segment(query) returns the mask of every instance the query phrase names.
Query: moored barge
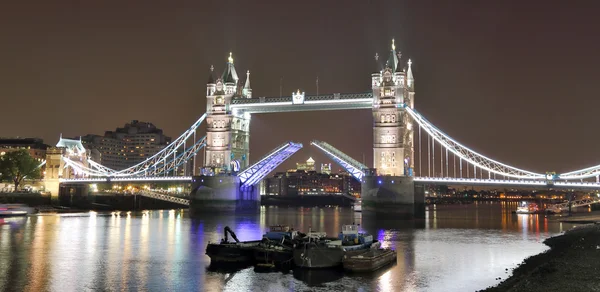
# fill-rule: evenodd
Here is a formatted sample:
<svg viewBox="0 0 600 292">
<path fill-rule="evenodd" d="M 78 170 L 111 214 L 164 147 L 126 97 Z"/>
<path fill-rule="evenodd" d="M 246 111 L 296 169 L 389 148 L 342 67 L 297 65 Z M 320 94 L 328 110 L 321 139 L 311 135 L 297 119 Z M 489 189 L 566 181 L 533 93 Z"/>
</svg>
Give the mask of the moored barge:
<svg viewBox="0 0 600 292">
<path fill-rule="evenodd" d="M 374 271 L 396 261 L 397 255 L 395 251 L 390 249 L 370 249 L 361 253 L 345 254 L 343 261 L 343 269 L 354 272 L 369 272 Z"/>
<path fill-rule="evenodd" d="M 211 259 L 211 264 L 220 263 L 250 263 L 254 262 L 254 249 L 260 242 L 259 240 L 253 241 L 247 241 L 243 242 L 239 241 L 234 232 L 227 226 L 224 229 L 224 237 L 220 243 L 209 243 L 206 249 L 206 253 Z M 228 232 L 235 241 L 236 242 L 229 242 L 228 237 Z"/>
</svg>

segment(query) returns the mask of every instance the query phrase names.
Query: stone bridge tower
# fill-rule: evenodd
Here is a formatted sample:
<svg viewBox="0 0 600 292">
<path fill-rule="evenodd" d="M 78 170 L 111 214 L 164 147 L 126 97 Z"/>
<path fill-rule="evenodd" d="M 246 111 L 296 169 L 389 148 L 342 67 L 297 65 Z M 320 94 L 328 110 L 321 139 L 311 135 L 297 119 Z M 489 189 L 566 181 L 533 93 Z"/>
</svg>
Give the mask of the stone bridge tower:
<svg viewBox="0 0 600 292">
<path fill-rule="evenodd" d="M 230 110 L 230 106 L 233 100 L 241 98 L 251 98 L 252 90 L 250 87 L 249 70 L 243 87 L 236 72 L 233 58 L 231 52 L 224 71 L 220 78 L 215 78 L 214 73 L 214 68 L 211 66 L 209 79 L 207 83 L 207 116 L 206 120 L 207 124 L 207 138 L 205 155 L 204 160 L 204 171 L 210 171 L 215 173 L 236 171 L 247 166 L 249 159 L 249 137 L 250 115 L 238 114 Z"/>
<path fill-rule="evenodd" d="M 404 110 L 403 105 L 414 106 L 414 83 L 410 59 L 407 64 L 407 69 L 403 68 L 400 54 L 396 52 L 394 43 L 392 39 L 392 47 L 388 58 L 382 66 L 379 62 L 379 58 L 376 54 L 377 71 L 372 74 L 373 106 L 373 143 L 374 165 L 379 175 L 400 176 L 412 176 L 414 166 L 413 129 L 410 117 Z"/>
</svg>

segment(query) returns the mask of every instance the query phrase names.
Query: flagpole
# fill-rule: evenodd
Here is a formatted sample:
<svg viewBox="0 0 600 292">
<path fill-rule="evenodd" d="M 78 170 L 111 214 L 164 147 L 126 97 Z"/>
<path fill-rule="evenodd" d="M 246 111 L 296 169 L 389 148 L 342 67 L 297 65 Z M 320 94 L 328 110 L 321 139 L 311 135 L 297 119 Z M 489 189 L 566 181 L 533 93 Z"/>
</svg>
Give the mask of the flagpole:
<svg viewBox="0 0 600 292">
<path fill-rule="evenodd" d="M 316 80 L 317 92 L 317 98 L 319 95 L 319 79 L 318 75 Z"/>
</svg>

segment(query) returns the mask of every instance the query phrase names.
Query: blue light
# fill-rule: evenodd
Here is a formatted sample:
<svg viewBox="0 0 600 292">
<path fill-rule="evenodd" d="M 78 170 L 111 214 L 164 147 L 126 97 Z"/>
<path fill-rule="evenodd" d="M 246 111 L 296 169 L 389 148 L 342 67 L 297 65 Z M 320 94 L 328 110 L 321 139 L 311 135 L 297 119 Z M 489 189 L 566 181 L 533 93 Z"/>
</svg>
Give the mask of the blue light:
<svg viewBox="0 0 600 292">
<path fill-rule="evenodd" d="M 222 182 L 221 178 L 219 181 L 220 182 Z"/>
<path fill-rule="evenodd" d="M 382 184 L 382 181 L 380 180 L 377 182 L 380 184 Z"/>
<path fill-rule="evenodd" d="M 394 180 L 392 180 L 391 183 L 394 184 Z"/>
</svg>

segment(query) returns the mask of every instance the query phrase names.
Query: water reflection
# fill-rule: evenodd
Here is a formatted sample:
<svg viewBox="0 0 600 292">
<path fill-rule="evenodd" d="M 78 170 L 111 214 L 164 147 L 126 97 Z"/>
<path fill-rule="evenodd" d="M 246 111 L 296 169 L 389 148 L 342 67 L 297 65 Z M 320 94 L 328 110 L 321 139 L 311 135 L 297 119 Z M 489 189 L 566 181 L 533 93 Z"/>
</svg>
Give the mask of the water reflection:
<svg viewBox="0 0 600 292">
<path fill-rule="evenodd" d="M 557 223 L 541 215 L 517 215 L 509 213 L 515 207 L 507 204 L 476 203 L 471 205 L 451 206 L 429 206 L 425 220 L 404 221 L 369 218 L 345 208 L 261 208 L 260 214 L 239 216 L 227 215 L 188 218 L 187 212 L 179 210 L 75 214 L 6 218 L 0 220 L 0 290 L 34 291 L 129 290 L 228 291 L 308 290 L 325 291 L 335 290 L 364 291 L 473 291 L 496 283 L 495 277 L 506 277 L 504 270 L 513 267 L 526 257 L 545 250 L 540 241 L 571 226 Z M 295 270 L 289 273 L 271 272 L 257 272 L 251 267 L 240 267 L 236 269 L 219 269 L 209 266 L 210 260 L 205 254 L 206 243 L 217 242 L 223 237 L 223 228 L 228 225 L 236 232 L 240 240 L 259 240 L 269 225 L 286 224 L 304 231 L 311 229 L 334 234 L 338 233 L 341 225 L 354 222 L 382 242 L 383 247 L 396 249 L 397 263 L 372 274 L 345 274 L 340 270 Z"/>
</svg>

